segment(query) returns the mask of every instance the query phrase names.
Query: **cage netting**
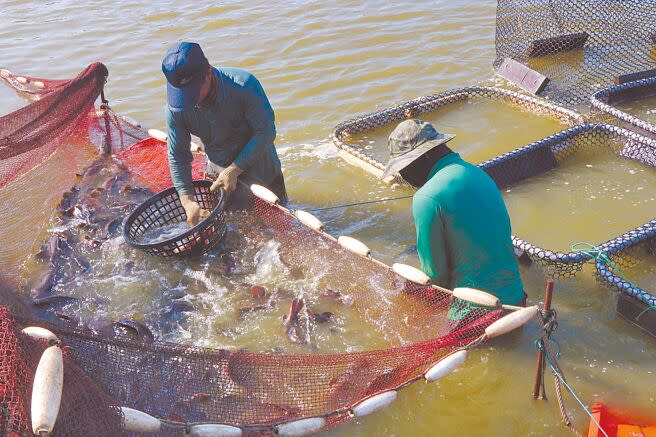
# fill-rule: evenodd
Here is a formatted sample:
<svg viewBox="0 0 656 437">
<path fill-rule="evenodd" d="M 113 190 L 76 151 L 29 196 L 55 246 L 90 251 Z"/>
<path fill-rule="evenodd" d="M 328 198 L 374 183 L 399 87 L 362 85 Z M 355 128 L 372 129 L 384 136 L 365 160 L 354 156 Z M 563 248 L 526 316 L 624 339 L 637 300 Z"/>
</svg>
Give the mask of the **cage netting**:
<svg viewBox="0 0 656 437">
<path fill-rule="evenodd" d="M 656 0 L 628 1 L 604 0 L 498 0 L 496 30 L 496 59 L 494 65 L 497 69 L 506 58 L 511 58 L 547 76 L 550 80 L 543 94 L 553 100 L 570 107 L 586 102 L 590 95 L 599 89 L 611 85 L 617 76 L 656 68 L 656 59 L 654 55 L 656 24 Z"/>
<path fill-rule="evenodd" d="M 472 307 L 441 288 L 409 281 L 375 259 L 346 250 L 330 235 L 302 224 L 289 210 L 253 196 L 247 212 L 232 215 L 232 223 L 257 241 L 274 238 L 280 245 L 281 255 L 290 266 L 321 277 L 323 287 L 351 295 L 358 314 L 375 334 L 389 344 L 389 348 L 322 354 L 257 353 L 238 349 L 212 349 L 160 341 L 144 341 L 119 332 L 100 334 L 74 319 L 60 320 L 53 313 L 39 310 L 9 285 L 0 286 L 0 428 L 4 435 L 30 435 L 30 392 L 35 369 L 46 344 L 21 333 L 26 326 L 43 326 L 57 335 L 64 351 L 64 387 L 61 410 L 55 426 L 56 436 L 121 435 L 124 417 L 119 407 L 129 407 L 143 411 L 164 421 L 161 435 L 183 435 L 193 423 L 219 423 L 240 427 L 246 435 L 273 434 L 277 425 L 307 417 L 322 417 L 328 427 L 350 419 L 354 405 L 375 395 L 395 390 L 421 378 L 430 367 L 455 351 L 472 347 L 484 340 L 484 329 L 501 316 L 502 308 Z M 93 107 L 107 73 L 102 64 L 94 64 L 76 80 L 52 82 L 51 92 L 39 92 L 51 82 L 4 73 L 3 78 L 21 92 L 23 85 L 32 84 L 36 101 L 3 119 L 3 127 L 22 126 L 1 138 L 6 159 L 0 160 L 13 180 L 48 158 L 42 154 L 68 135 L 78 135 L 105 154 L 113 153 L 124 160 L 106 156 L 92 166 L 106 169 L 110 178 L 131 177 L 129 192 L 147 192 L 170 183 L 167 165 L 150 166 L 146 164 L 166 162 L 165 142 L 151 143 L 141 125 L 116 115 L 105 102 L 97 112 Z M 466 318 L 454 322 L 446 314 L 463 309 L 470 311 Z M 31 165 L 10 166 L 13 157 L 20 156 Z M 109 206 L 129 212 L 130 203 L 114 203 Z M 100 201 L 111 194 L 107 189 L 100 191 Z M 61 201 L 77 192 L 74 186 Z M 55 140 L 46 131 L 56 130 Z"/>
</svg>

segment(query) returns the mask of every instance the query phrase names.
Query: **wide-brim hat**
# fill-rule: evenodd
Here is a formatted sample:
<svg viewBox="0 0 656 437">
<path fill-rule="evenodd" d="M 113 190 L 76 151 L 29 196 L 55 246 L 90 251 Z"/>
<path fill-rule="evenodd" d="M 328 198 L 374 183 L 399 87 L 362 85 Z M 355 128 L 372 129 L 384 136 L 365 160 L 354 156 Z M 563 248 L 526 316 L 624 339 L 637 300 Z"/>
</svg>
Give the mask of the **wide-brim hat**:
<svg viewBox="0 0 656 437">
<path fill-rule="evenodd" d="M 188 109 L 193 107 L 199 103 L 200 91 L 208 69 L 210 65 L 198 43 L 182 42 L 171 45 L 162 62 L 162 70 L 167 80 L 167 97 L 168 105 L 174 109 Z"/>
<path fill-rule="evenodd" d="M 388 146 L 390 153 L 390 157 L 381 178 L 386 178 L 399 172 L 409 165 L 426 152 L 455 138 L 455 135 L 447 134 L 438 132 L 432 124 L 419 120 L 414 119 L 401 122 L 390 135 L 388 141 Z"/>
</svg>

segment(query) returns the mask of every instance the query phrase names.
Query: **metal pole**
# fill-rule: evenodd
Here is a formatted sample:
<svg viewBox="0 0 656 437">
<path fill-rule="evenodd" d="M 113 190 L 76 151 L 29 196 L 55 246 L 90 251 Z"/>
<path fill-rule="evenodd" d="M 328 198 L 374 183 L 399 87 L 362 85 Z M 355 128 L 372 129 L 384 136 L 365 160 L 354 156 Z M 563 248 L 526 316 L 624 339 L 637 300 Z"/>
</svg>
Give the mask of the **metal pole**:
<svg viewBox="0 0 656 437">
<path fill-rule="evenodd" d="M 533 395 L 533 399 L 546 399 L 543 387 L 544 387 L 543 380 L 545 365 L 546 364 L 545 357 L 545 350 L 538 350 L 538 360 Z M 548 280 L 546 285 L 544 306 L 544 310 L 547 311 L 551 310 L 551 306 L 554 282 L 552 280 Z"/>
</svg>

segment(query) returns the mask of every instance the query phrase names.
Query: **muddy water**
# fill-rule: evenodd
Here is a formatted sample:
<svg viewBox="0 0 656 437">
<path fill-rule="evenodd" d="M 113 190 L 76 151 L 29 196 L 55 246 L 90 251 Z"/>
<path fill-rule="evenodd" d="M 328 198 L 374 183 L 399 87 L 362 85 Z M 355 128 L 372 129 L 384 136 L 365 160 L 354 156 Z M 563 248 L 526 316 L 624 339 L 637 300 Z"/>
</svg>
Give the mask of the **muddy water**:
<svg viewBox="0 0 656 437">
<path fill-rule="evenodd" d="M 459 86 L 495 83 L 490 67 L 494 54 L 494 2 L 405 2 L 381 6 L 380 2 L 259 2 L 234 2 L 223 7 L 203 2 L 181 5 L 168 1 L 142 5 L 124 0 L 88 5 L 77 2 L 40 3 L 8 0 L 0 12 L 0 65 L 17 72 L 56 78 L 72 77 L 91 61 L 102 60 L 110 69 L 107 94 L 116 110 L 153 127 L 162 127 L 165 90 L 159 65 L 167 44 L 182 39 L 199 40 L 213 64 L 247 67 L 261 80 L 276 111 L 279 149 L 290 195 L 296 206 L 311 208 L 411 193 L 402 187 L 389 187 L 338 159 L 327 137 L 335 124 L 356 114 Z M 403 391 L 392 408 L 331 431 L 329 435 L 517 435 L 570 435 L 560 424 L 556 401 L 535 402 L 530 399 L 535 359 L 533 342 L 538 332 L 533 324 L 517 336 L 479 348 L 459 372 L 435 385 L 419 384 Z M 614 292 L 597 285 L 589 268 L 575 280 L 557 283 L 555 303 L 560 320 L 557 336 L 562 352 L 561 365 L 585 402 L 611 399 L 647 410 L 654 408 L 656 342 L 614 315 Z M 84 157 L 79 148 L 70 147 L 70 154 L 58 157 L 52 167 L 43 167 L 17 188 L 2 193 L 2 235 L 12 243 L 2 257 L 17 269 L 54 223 L 46 221 L 61 192 L 73 183 L 71 157 Z M 350 234 L 369 244 L 376 256 L 387 262 L 402 260 L 415 265 L 414 234 L 408 200 L 398 202 L 316 212 L 332 234 Z M 492 136 L 490 154 L 508 151 L 510 138 L 535 139 L 558 126 L 526 125 L 526 114 L 516 114 L 492 124 L 502 135 Z M 157 310 L 170 290 L 118 287 L 109 280 L 102 293 L 112 298 L 139 301 L 152 292 L 151 308 Z M 599 223 L 557 215 L 554 219 L 578 241 L 595 237 L 587 233 Z M 544 278 L 534 266 L 521 272 L 531 303 L 541 299 Z M 513 212 L 513 226 L 538 237 L 543 225 L 530 214 Z M 464 110 L 449 114 L 444 131 L 488 122 L 471 121 L 471 112 Z M 599 199 L 601 210 L 620 213 L 613 195 Z M 633 187 L 634 176 L 625 171 L 613 174 L 613 182 Z M 38 212 L 16 216 L 16 205 L 39 205 Z M 225 302 L 216 296 L 207 296 L 206 315 Z M 359 346 L 379 346 L 378 340 L 344 336 Z M 267 324 L 253 323 L 253 331 L 264 337 L 273 335 Z M 3 113 L 21 105 L 3 92 Z M 187 332 L 187 340 L 204 339 L 202 324 Z M 575 424 L 582 430 L 588 422 L 580 409 L 575 409 Z M 640 211 L 626 208 L 627 221 L 644 221 Z M 463 150 L 482 136 L 474 131 L 467 142 L 459 133 Z M 190 298 L 203 293 L 201 286 L 185 289 Z M 219 336 L 206 340 L 214 345 L 228 342 Z M 349 346 L 339 341 L 331 346 L 340 351 Z M 29 238 L 15 238 L 17 231 L 25 229 Z M 541 187 L 536 187 L 532 200 L 544 195 Z M 579 202 L 571 211 L 582 211 L 587 206 Z"/>
<path fill-rule="evenodd" d="M 545 115 L 537 115 L 503 101 L 484 98 L 475 98 L 449 104 L 435 111 L 419 115 L 416 117 L 431 123 L 441 132 L 455 135 L 454 139 L 449 142 L 449 146 L 460 153 L 463 158 L 475 163 L 482 162 L 514 149 L 546 137 L 568 127 L 556 119 Z M 394 123 L 354 137 L 349 143 L 364 149 L 364 153 L 385 164 L 389 156 L 387 145 L 387 139 L 396 126 Z"/>
</svg>

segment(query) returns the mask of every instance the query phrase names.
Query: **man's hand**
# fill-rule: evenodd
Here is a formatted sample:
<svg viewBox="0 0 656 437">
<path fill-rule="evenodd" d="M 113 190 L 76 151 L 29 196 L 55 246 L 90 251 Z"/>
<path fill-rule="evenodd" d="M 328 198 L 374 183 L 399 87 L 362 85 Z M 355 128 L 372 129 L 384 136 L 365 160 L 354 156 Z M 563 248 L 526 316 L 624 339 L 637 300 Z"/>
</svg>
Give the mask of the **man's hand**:
<svg viewBox="0 0 656 437">
<path fill-rule="evenodd" d="M 198 223 L 200 219 L 206 218 L 210 213 L 206 210 L 201 208 L 199 204 L 194 200 L 192 196 L 188 195 L 184 195 L 180 197 L 182 205 L 185 210 L 187 216 L 187 220 L 188 224 L 192 227 Z"/>
<path fill-rule="evenodd" d="M 216 191 L 220 187 L 224 188 L 224 189 L 228 194 L 232 193 L 235 189 L 237 184 L 238 176 L 244 171 L 233 163 L 222 171 L 219 175 L 216 180 L 212 185 L 210 189 L 212 191 Z"/>
</svg>

